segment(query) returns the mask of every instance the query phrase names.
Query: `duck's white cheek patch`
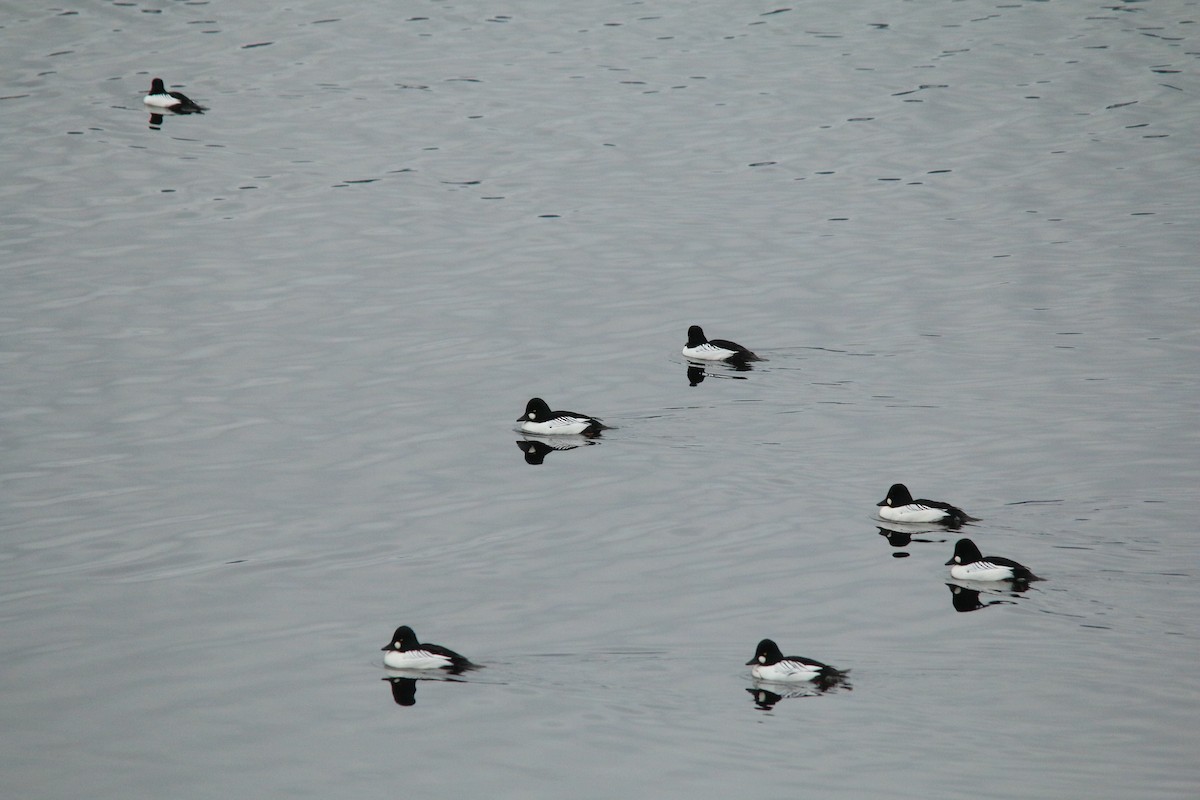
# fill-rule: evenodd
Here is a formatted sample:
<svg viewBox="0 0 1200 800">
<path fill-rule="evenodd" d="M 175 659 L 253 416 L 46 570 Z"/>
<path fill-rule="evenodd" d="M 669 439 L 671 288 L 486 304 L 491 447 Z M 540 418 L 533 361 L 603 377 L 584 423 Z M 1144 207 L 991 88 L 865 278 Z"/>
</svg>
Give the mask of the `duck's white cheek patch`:
<svg viewBox="0 0 1200 800">
<path fill-rule="evenodd" d="M 765 656 L 759 656 L 757 661 L 761 664 L 765 664 Z"/>
</svg>

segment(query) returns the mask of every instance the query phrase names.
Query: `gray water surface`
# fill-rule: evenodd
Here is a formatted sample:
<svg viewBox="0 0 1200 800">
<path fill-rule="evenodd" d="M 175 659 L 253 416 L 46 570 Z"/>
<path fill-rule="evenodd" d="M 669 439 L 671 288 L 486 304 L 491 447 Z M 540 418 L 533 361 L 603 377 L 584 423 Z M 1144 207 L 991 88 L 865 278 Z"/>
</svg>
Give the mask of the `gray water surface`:
<svg viewBox="0 0 1200 800">
<path fill-rule="evenodd" d="M 1197 566 L 1200 140 L 1197 2 L 641 3 L 297 2 L 279 9 L 212 2 L 0 8 L 2 83 L 0 488 L 0 774 L 11 797 L 847 797 L 1185 797 L 1200 793 Z M 1027 591 L 953 595 L 945 562 L 961 532 L 923 530 L 898 547 L 879 532 L 874 505 L 896 480 L 983 518 L 964 534 L 1048 578 Z M 849 687 L 765 704 L 744 664 L 761 638 L 851 671 Z M 458 680 L 399 684 L 399 706 L 378 650 L 401 623 L 486 665 Z M 534 394 L 613 425 L 601 439 L 527 463 L 513 422 Z M 698 384 L 679 352 L 691 323 L 768 357 L 748 372 L 712 365 Z M 152 122 L 140 100 L 156 75 L 211 110 Z"/>
</svg>

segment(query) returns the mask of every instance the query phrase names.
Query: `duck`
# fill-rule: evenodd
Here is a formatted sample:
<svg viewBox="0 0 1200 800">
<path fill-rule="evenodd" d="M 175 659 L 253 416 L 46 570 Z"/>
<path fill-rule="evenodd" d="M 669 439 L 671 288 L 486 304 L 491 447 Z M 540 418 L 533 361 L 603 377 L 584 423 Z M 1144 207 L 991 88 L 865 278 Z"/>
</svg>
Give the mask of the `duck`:
<svg viewBox="0 0 1200 800">
<path fill-rule="evenodd" d="M 163 108 L 179 114 L 203 113 L 206 109 L 180 92 L 174 91 L 167 91 L 161 78 L 152 78 L 152 84 L 149 92 L 143 99 L 144 104 L 156 108 Z"/>
<path fill-rule="evenodd" d="M 525 413 L 516 420 L 520 423 L 519 430 L 526 433 L 545 435 L 581 435 L 587 437 L 599 436 L 601 431 L 609 428 L 597 418 L 571 411 L 551 410 L 548 404 L 542 398 L 534 397 L 528 401 Z"/>
<path fill-rule="evenodd" d="M 449 671 L 456 674 L 479 667 L 460 654 L 442 646 L 430 643 L 420 643 L 413 629 L 408 626 L 401 626 L 396 629 L 390 642 L 381 649 L 384 653 L 383 663 L 390 668 L 409 670 L 423 670 L 440 669 Z"/>
<path fill-rule="evenodd" d="M 876 504 L 881 508 L 877 515 L 882 519 L 894 522 L 917 523 L 936 523 L 956 528 L 967 522 L 979 521 L 974 517 L 969 515 L 959 508 L 942 501 L 923 499 L 914 500 L 909 490 L 904 484 L 896 483 L 891 486 L 885 498 Z"/>
<path fill-rule="evenodd" d="M 697 325 L 691 325 L 688 330 L 688 339 L 682 350 L 683 355 L 691 360 L 712 361 L 722 361 L 738 364 L 765 360 L 748 349 L 736 343 L 722 339 L 707 339 L 701 327 Z"/>
<path fill-rule="evenodd" d="M 983 556 L 976 544 L 971 539 L 963 538 L 956 542 L 953 556 L 945 564 L 950 567 L 951 577 L 959 580 L 982 581 L 1011 581 L 1019 583 L 1041 580 L 1022 564 L 1007 558 L 994 556 Z"/>
<path fill-rule="evenodd" d="M 784 656 L 776 643 L 770 639 L 763 639 L 758 644 L 754 657 L 745 664 L 752 667 L 751 674 L 756 679 L 769 682 L 797 682 L 818 681 L 825 684 L 836 683 L 845 676 L 847 672 L 809 658 L 798 656 Z"/>
</svg>

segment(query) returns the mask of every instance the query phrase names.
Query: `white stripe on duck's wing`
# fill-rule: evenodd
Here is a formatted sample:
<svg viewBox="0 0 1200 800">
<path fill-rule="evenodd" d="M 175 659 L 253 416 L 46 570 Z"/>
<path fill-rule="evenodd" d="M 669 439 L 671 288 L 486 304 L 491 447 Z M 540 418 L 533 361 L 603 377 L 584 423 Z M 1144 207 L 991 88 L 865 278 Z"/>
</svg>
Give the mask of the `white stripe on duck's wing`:
<svg viewBox="0 0 1200 800">
<path fill-rule="evenodd" d="M 402 651 L 390 650 L 385 652 L 384 663 L 390 667 L 406 669 L 438 669 L 452 666 L 452 659 L 444 654 L 437 653 L 424 649 Z"/>
<path fill-rule="evenodd" d="M 684 347 L 682 352 L 688 359 L 707 361 L 737 361 L 744 362 L 763 360 L 751 352 L 733 343 L 729 343 L 722 340 L 718 340 L 693 347 Z"/>
<path fill-rule="evenodd" d="M 753 677 L 766 681 L 810 681 L 822 676 L 823 669 L 819 666 L 789 659 L 785 659 L 773 664 L 755 665 L 751 671 Z"/>
<path fill-rule="evenodd" d="M 776 665 L 791 673 L 798 673 L 809 674 L 821 672 L 824 666 L 819 663 L 786 659 Z"/>
<path fill-rule="evenodd" d="M 529 422 L 522 423 L 520 430 L 526 433 L 538 435 L 584 435 L 596 429 L 587 422 L 583 421 L 564 421 L 556 419 L 541 423 Z"/>
<path fill-rule="evenodd" d="M 937 522 L 945 519 L 951 514 L 947 509 L 915 502 L 897 507 L 881 506 L 879 512 L 881 518 L 892 521 L 905 522 Z"/>
<path fill-rule="evenodd" d="M 1011 566 L 1003 565 L 984 560 L 962 565 L 956 565 L 951 568 L 952 577 L 968 580 L 1007 580 L 1014 577 L 1014 571 Z"/>
<path fill-rule="evenodd" d="M 701 360 L 724 360 L 736 354 L 737 351 L 716 346 L 711 343 L 705 343 L 696 347 L 684 348 L 682 352 L 686 357 Z"/>
<path fill-rule="evenodd" d="M 728 340 L 720 339 L 713 339 L 708 342 L 709 345 L 732 352 L 736 358 L 746 361 L 754 361 L 763 360 L 758 356 L 747 348 L 737 343 Z"/>
<path fill-rule="evenodd" d="M 580 434 L 590 429 L 598 429 L 602 427 L 597 420 L 580 415 L 564 415 L 554 417 L 541 425 L 546 432 L 568 434 Z M 536 430 L 537 423 L 526 423 L 526 430 Z"/>
<path fill-rule="evenodd" d="M 587 429 L 589 425 L 589 421 L 576 418 L 562 417 L 558 417 L 546 423 L 546 428 L 553 433 L 578 434 Z"/>
<path fill-rule="evenodd" d="M 168 109 L 178 105 L 181 102 L 165 93 L 163 94 L 146 95 L 143 100 L 144 104 L 149 106 Z"/>
<path fill-rule="evenodd" d="M 925 507 L 934 510 L 939 510 L 944 511 L 948 522 L 952 521 L 957 523 L 979 521 L 978 519 L 968 514 L 961 509 L 945 502 L 923 499 L 919 499 L 913 502 L 916 505 Z"/>
</svg>

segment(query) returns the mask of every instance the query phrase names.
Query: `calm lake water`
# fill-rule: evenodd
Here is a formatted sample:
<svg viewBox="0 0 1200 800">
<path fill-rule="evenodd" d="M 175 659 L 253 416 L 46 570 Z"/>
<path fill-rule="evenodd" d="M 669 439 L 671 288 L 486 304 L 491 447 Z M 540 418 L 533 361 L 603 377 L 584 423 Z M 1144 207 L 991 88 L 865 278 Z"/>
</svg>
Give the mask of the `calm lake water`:
<svg viewBox="0 0 1200 800">
<path fill-rule="evenodd" d="M 426 797 L 1176 798 L 1200 794 L 1196 499 L 1200 482 L 1200 82 L 1197 2 L 548 3 L 300 2 L 274 7 L 213 2 L 101 3 L 0 9 L 3 121 L 0 460 L 0 768 L 7 797 Z M 896 480 L 982 517 L 965 535 L 1048 578 L 1024 592 L 954 590 L 945 567 L 958 531 L 881 532 L 874 506 Z M 743 666 L 762 637 L 850 671 L 850 685 L 821 696 L 763 694 Z M 487 666 L 456 681 L 389 682 L 379 650 L 400 623 Z M 598 442 L 528 457 L 513 422 L 534 394 L 613 425 Z M 691 323 L 769 358 L 749 372 L 714 366 L 692 376 L 679 352 Z M 140 102 L 155 75 L 211 109 L 153 122 Z"/>
</svg>

